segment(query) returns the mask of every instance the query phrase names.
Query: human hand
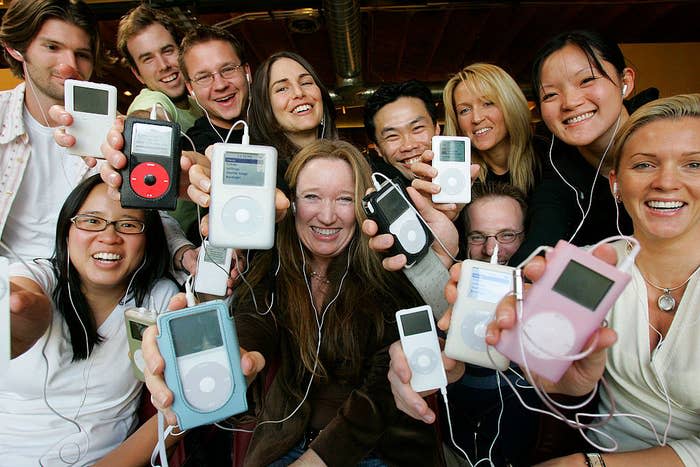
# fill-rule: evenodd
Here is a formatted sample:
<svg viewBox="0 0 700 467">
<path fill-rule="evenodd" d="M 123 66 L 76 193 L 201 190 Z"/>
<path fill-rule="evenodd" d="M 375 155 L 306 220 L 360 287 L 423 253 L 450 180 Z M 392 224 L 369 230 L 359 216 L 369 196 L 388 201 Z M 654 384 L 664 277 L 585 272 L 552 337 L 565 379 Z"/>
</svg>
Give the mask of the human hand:
<svg viewBox="0 0 700 467">
<path fill-rule="evenodd" d="M 431 181 L 438 175 L 438 170 L 431 165 L 434 155 L 433 150 L 426 150 L 421 156 L 421 160 L 411 165 L 411 170 L 416 177 L 410 185 L 417 190 L 425 197 L 429 200 L 435 209 L 443 212 L 452 221 L 456 220 L 459 214 L 465 205 L 452 203 L 436 203 L 432 202 L 432 195 L 439 193 L 442 188 Z M 470 175 L 472 184 L 478 175 L 480 168 L 478 164 L 471 164 L 470 169 Z"/>
<path fill-rule="evenodd" d="M 574 362 L 559 381 L 555 383 L 533 374 L 534 381 L 530 381 L 540 386 L 548 393 L 559 393 L 574 396 L 582 396 L 588 394 L 594 389 L 604 372 L 606 360 L 606 349 L 614 344 L 617 339 L 616 331 L 602 326 L 592 335 L 583 348 L 589 348 L 595 341 L 595 349 L 587 356 Z M 485 339 L 487 344 L 496 345 L 500 340 L 502 331 L 514 328 L 517 320 L 516 307 L 516 301 L 514 295 L 508 295 L 501 300 L 496 308 L 495 320 L 488 325 Z M 544 275 L 547 265 L 547 259 L 540 257 L 535 257 L 523 269 L 523 275 L 534 283 Z M 616 255 L 612 246 L 607 244 L 600 246 L 593 251 L 593 255 L 611 264 L 616 264 Z M 526 286 L 525 295 L 529 287 Z"/>
<path fill-rule="evenodd" d="M 433 248 L 440 259 L 447 268 L 453 263 L 451 256 L 457 255 L 459 237 L 456 227 L 444 213 L 434 208 L 433 204 L 412 187 L 408 187 L 407 192 L 416 209 L 433 231 L 436 236 L 443 242 L 449 252 L 446 252 L 438 242 L 433 242 Z M 368 219 L 363 222 L 362 229 L 364 233 L 370 237 L 369 242 L 370 248 L 378 252 L 386 252 L 394 245 L 394 237 L 390 234 L 377 235 L 378 229 L 376 222 Z M 384 268 L 390 271 L 396 271 L 402 269 L 406 264 L 407 259 L 403 253 L 382 259 Z"/>
<path fill-rule="evenodd" d="M 429 407 L 423 397 L 438 392 L 434 390 L 418 393 L 410 386 L 411 370 L 400 341 L 396 341 L 390 347 L 389 351 L 390 359 L 390 368 L 387 376 L 389 380 L 396 405 L 398 409 L 415 419 L 430 423 L 435 422 L 435 413 Z M 465 368 L 464 364 L 449 358 L 442 353 L 443 364 L 446 371 L 448 382 L 453 382 L 459 379 L 464 373 Z"/>
</svg>

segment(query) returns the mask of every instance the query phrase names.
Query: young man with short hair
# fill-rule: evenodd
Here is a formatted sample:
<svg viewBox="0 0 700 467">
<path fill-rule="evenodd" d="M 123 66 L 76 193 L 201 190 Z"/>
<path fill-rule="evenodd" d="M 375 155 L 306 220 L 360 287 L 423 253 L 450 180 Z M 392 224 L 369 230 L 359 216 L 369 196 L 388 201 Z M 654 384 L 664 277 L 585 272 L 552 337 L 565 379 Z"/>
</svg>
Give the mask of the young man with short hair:
<svg viewBox="0 0 700 467">
<path fill-rule="evenodd" d="M 54 141 L 54 127 L 60 125 L 49 116 L 49 107 L 64 104 L 64 79 L 88 79 L 101 66 L 99 38 L 96 19 L 86 4 L 81 0 L 71 2 L 56 0 L 15 0 L 5 13 L 0 26 L 0 44 L 14 74 L 25 80 L 12 90 L 0 92 L 0 164 L 3 168 L 3 176 L 0 180 L 0 238 L 24 260 L 52 256 L 58 212 L 70 192 L 79 182 L 95 172 L 79 157 L 65 154 Z"/>
<path fill-rule="evenodd" d="M 398 172 L 408 184 L 416 177 L 411 170 L 411 165 L 420 161 L 423 153 L 432 148 L 432 137 L 440 134 L 435 107 L 430 89 L 418 81 L 413 80 L 400 83 L 382 84 L 368 99 L 365 106 L 364 120 L 366 132 L 370 140 L 376 144 L 377 151 L 384 162 L 373 161 L 373 168 L 390 177 L 395 177 Z"/>
<path fill-rule="evenodd" d="M 158 112 L 165 112 L 169 120 L 179 123 L 183 132 L 190 128 L 202 114 L 198 106 L 189 99 L 185 86 L 185 79 L 178 66 L 179 43 L 182 35 L 172 19 L 146 5 L 139 5 L 120 19 L 117 37 L 117 47 L 125 62 L 139 81 L 146 86 L 135 98 L 128 109 L 127 115 L 141 110 L 140 115 L 147 116 L 153 105 L 159 106 Z"/>
</svg>

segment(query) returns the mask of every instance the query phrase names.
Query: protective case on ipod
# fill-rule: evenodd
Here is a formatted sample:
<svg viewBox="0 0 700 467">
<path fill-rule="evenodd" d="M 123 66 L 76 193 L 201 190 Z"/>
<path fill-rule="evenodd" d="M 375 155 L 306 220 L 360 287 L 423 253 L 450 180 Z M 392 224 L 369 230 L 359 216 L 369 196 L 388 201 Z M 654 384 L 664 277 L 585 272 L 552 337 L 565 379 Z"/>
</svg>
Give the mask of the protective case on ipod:
<svg viewBox="0 0 700 467">
<path fill-rule="evenodd" d="M 545 273 L 527 292 L 523 302 L 522 319 L 517 321 L 515 328 L 502 331 L 500 341 L 495 347 L 503 354 L 523 367 L 526 362 L 530 370 L 556 383 L 560 379 L 572 363 L 570 356 L 580 353 L 593 333 L 601 324 L 617 298 L 631 279 L 630 275 L 606 263 L 580 248 L 561 240 L 548 255 Z"/>
<path fill-rule="evenodd" d="M 513 290 L 513 268 L 508 266 L 488 263 L 474 260 L 465 260 L 462 264 L 460 279 L 458 285 L 458 295 L 452 311 L 452 315 L 444 350 L 446 355 L 451 358 L 483 367 L 504 370 L 508 367 L 509 360 L 485 342 L 486 326 L 493 320 L 497 304 L 504 296 Z"/>
<path fill-rule="evenodd" d="M 177 417 L 179 427 L 183 430 L 219 421 L 247 410 L 246 382 L 240 366 L 240 351 L 234 323 L 224 302 L 219 299 L 181 310 L 159 314 L 157 321 L 159 333 L 157 339 L 159 349 L 165 361 L 165 382 L 174 395 L 172 408 Z"/>
<path fill-rule="evenodd" d="M 377 191 L 365 195 L 362 201 L 363 209 L 368 218 L 374 220 L 378 225 L 380 234 L 391 234 L 394 238 L 394 243 L 388 251 L 387 257 L 404 253 L 407 259 L 406 267 L 409 267 L 421 260 L 427 253 L 434 239 L 432 234 L 425 224 L 411 208 L 410 199 L 406 191 L 398 180 L 385 181 Z"/>
</svg>

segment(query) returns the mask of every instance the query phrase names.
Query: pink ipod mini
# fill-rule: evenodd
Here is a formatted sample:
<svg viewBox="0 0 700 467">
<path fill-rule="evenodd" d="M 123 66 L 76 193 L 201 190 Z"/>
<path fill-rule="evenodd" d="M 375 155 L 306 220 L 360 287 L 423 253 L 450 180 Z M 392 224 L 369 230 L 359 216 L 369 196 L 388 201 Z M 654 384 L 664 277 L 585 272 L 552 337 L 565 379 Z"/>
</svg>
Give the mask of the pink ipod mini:
<svg viewBox="0 0 700 467">
<path fill-rule="evenodd" d="M 602 261 L 585 251 L 562 240 L 555 247 L 547 256 L 547 267 L 544 276 L 528 290 L 523 303 L 523 315 L 514 328 L 502 332 L 500 342 L 495 346 L 498 351 L 523 367 L 525 360 L 530 370 L 556 383 L 572 363 L 566 356 L 578 354 L 593 333 L 600 325 L 616 300 L 632 277 L 613 266 Z"/>
</svg>

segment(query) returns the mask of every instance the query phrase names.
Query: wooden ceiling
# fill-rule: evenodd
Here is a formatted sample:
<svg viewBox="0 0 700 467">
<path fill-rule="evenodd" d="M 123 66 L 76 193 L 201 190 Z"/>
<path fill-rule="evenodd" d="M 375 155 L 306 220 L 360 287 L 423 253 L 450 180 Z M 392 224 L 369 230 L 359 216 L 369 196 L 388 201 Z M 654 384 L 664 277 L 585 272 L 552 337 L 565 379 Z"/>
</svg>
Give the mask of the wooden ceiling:
<svg viewBox="0 0 700 467">
<path fill-rule="evenodd" d="M 359 53 L 361 72 L 355 90 L 387 82 L 416 79 L 430 83 L 437 89 L 455 72 L 469 63 L 484 61 L 498 64 L 510 72 L 527 92 L 531 62 L 535 52 L 546 40 L 558 32 L 579 28 L 597 29 L 619 43 L 700 42 L 700 2 L 693 0 L 658 1 L 646 0 L 530 1 L 467 1 L 413 2 L 382 0 L 356 0 L 349 3 L 359 4 Z M 229 30 L 245 42 L 253 70 L 267 55 L 280 50 L 292 50 L 307 58 L 330 89 L 338 89 L 334 63 L 334 52 L 325 15 L 330 1 L 263 0 L 254 2 L 237 0 L 154 0 L 149 2 L 172 13 L 184 23 L 226 24 Z M 118 18 L 139 3 L 132 1 L 88 0 L 100 19 L 100 32 L 107 46 L 116 57 L 115 42 Z M 103 79 L 124 91 L 129 90 L 135 95 L 141 87 L 128 70 L 115 65 Z M 120 109 L 125 110 L 129 98 L 121 95 Z M 308 29 L 301 33 L 293 29 Z"/>
</svg>

